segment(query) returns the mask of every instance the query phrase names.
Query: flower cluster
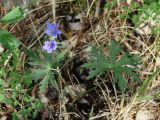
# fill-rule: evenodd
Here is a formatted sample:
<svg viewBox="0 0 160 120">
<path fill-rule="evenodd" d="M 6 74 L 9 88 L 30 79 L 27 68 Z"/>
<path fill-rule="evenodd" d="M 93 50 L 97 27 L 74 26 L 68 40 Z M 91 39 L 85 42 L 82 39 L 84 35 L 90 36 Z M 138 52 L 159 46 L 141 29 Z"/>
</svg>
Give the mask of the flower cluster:
<svg viewBox="0 0 160 120">
<path fill-rule="evenodd" d="M 47 22 L 47 27 L 45 31 L 46 34 L 50 36 L 51 39 L 48 40 L 44 42 L 44 44 L 43 49 L 47 51 L 48 53 L 52 53 L 52 51 L 56 50 L 57 46 L 57 44 L 55 40 L 57 37 L 57 35 L 61 34 L 61 32 L 58 28 L 58 24 L 56 23 L 52 25 L 51 23 Z"/>
</svg>

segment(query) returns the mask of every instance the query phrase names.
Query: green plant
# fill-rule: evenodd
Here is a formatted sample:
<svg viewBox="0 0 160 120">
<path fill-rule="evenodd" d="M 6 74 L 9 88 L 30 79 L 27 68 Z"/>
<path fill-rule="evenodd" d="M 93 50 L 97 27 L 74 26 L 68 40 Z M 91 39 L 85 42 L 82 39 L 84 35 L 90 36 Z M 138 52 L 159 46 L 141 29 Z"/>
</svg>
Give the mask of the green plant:
<svg viewBox="0 0 160 120">
<path fill-rule="evenodd" d="M 0 29 L 0 45 L 4 46 L 5 51 L 1 54 L 0 59 L 0 67 L 1 65 L 0 72 L 0 103 L 6 103 L 4 104 L 9 105 L 15 110 L 12 114 L 12 120 L 29 119 L 32 115 L 32 118 L 35 117 L 39 109 L 41 109 L 43 106 L 40 100 L 33 98 L 29 95 L 31 91 L 32 86 L 32 81 L 31 76 L 29 71 L 24 69 L 19 71 L 20 65 L 22 65 L 21 61 L 19 60 L 19 56 L 20 52 L 19 49 L 20 45 L 20 41 L 12 34 L 6 30 L 2 29 Z M 0 22 L 4 24 L 8 24 L 13 23 L 21 19 L 22 19 L 23 15 L 24 15 L 23 11 L 20 7 L 16 7 L 16 8 L 12 10 L 5 16 L 1 19 L 0 18 Z M 0 111 L 2 110 L 3 111 L 1 108 Z"/>
<path fill-rule="evenodd" d="M 19 7 L 17 7 L 13 9 L 6 15 L 1 19 L 0 18 L 0 22 L 5 23 L 12 23 L 16 22 L 21 19 L 23 18 L 24 14 L 23 9 Z"/>
<path fill-rule="evenodd" d="M 22 72 L 16 71 L 15 69 L 8 71 L 5 69 L 0 69 L 0 102 L 5 104 L 8 105 L 13 106 L 11 107 L 17 110 L 12 114 L 13 117 L 11 118 L 18 118 L 15 120 L 18 120 L 22 118 L 24 119 L 28 119 L 29 117 L 34 116 L 36 115 L 39 109 L 42 109 L 43 105 L 40 101 L 40 100 L 34 98 L 29 95 L 32 86 L 32 80 L 30 74 L 30 72 L 25 70 Z M 6 88 L 6 83 L 9 86 L 7 87 Z M 6 79 L 6 75 L 7 77 L 9 79 Z"/>
<path fill-rule="evenodd" d="M 131 20 L 134 26 L 134 27 L 138 27 L 143 24 L 144 24 L 142 28 L 149 24 L 153 33 L 159 33 L 160 27 L 159 29 L 160 23 L 159 17 L 160 15 L 160 8 L 159 10 L 160 6 L 160 1 L 158 0 L 144 0 L 143 5 L 138 2 L 134 1 L 131 2 L 129 6 L 125 6 L 122 8 L 124 12 L 123 12 L 120 14 L 119 14 L 121 18 L 127 19 Z"/>
<path fill-rule="evenodd" d="M 19 48 L 20 44 L 16 37 L 7 31 L 5 30 L 0 29 L 0 44 L 2 44 L 5 49 L 6 49 L 8 50 L 4 52 L 1 57 L 0 63 L 1 65 L 5 63 L 5 61 L 9 58 L 7 57 L 11 55 L 12 57 L 13 55 L 12 65 L 14 66 L 18 65 L 19 61 L 19 51 L 18 46 Z"/>
<path fill-rule="evenodd" d="M 52 86 L 58 90 L 59 89 L 55 79 L 55 75 L 56 76 L 58 72 L 57 68 L 62 66 L 62 61 L 63 61 L 68 50 L 67 49 L 61 52 L 62 51 L 55 51 L 54 54 L 47 53 L 45 52 L 31 51 L 27 51 L 28 55 L 30 56 L 30 60 L 29 64 L 34 66 L 33 70 L 32 68 L 32 74 L 33 72 L 32 76 L 36 83 L 37 82 L 42 78 L 43 79 L 40 83 L 40 93 L 42 93 L 48 85 L 49 81 L 50 82 Z"/>
<path fill-rule="evenodd" d="M 152 2 L 149 4 L 145 4 L 142 6 L 138 6 L 140 7 L 136 9 L 140 9 L 138 10 L 138 14 L 134 15 L 132 20 L 134 20 L 132 21 L 136 24 L 138 22 L 143 22 L 144 20 L 155 19 L 159 14 L 160 10 L 158 9 L 160 6 L 157 2 Z M 135 17 L 139 18 L 136 20 L 133 18 Z"/>
<path fill-rule="evenodd" d="M 110 10 L 117 5 L 117 0 L 112 0 L 111 2 L 107 2 L 104 7 Z"/>
<path fill-rule="evenodd" d="M 0 62 L 2 64 L 7 60 L 9 55 L 13 56 L 13 61 L 12 61 L 14 66 L 18 65 L 19 61 L 18 63 L 19 59 L 19 51 L 18 47 L 20 46 L 20 43 L 18 39 L 12 34 L 6 30 L 0 29 L 0 46 L 2 43 L 2 46 L 6 49 L 8 50 L 4 53 L 2 55 Z M 23 17 L 24 13 L 22 9 L 19 7 L 17 7 L 12 10 L 2 18 L 1 17 L 0 22 L 5 23 L 13 23 L 19 20 Z"/>
<path fill-rule="evenodd" d="M 109 56 L 107 57 L 104 55 L 103 50 L 101 47 L 98 51 L 96 47 L 93 47 L 91 53 L 91 57 L 90 62 L 89 60 L 87 64 L 86 62 L 83 66 L 84 67 L 91 70 L 89 74 L 88 79 L 90 79 L 109 70 L 113 72 L 113 74 L 117 81 L 121 92 L 124 92 L 126 88 L 126 80 L 124 76 L 124 75 L 128 75 L 129 76 L 134 80 L 139 80 L 138 74 L 136 74 L 136 67 L 134 67 L 138 64 L 137 60 L 134 59 L 136 58 L 131 57 L 128 52 L 123 53 L 123 55 L 117 59 L 118 55 L 122 52 L 122 48 L 118 46 L 118 44 L 114 41 L 112 41 L 110 46 L 108 46 Z"/>
</svg>

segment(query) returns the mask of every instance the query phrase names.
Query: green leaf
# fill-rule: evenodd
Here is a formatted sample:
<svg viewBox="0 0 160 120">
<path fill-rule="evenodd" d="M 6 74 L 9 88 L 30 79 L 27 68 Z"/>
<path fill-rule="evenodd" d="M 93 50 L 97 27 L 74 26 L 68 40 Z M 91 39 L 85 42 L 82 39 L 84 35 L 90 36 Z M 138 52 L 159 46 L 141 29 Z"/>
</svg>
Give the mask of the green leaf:
<svg viewBox="0 0 160 120">
<path fill-rule="evenodd" d="M 32 86 L 32 79 L 31 75 L 28 71 L 24 71 L 23 76 L 23 82 L 28 88 L 31 84 Z"/>
<path fill-rule="evenodd" d="M 124 92 L 126 88 L 126 82 L 123 76 L 119 70 L 115 70 L 114 73 L 115 78 L 118 80 L 118 85 L 122 93 L 124 93 Z"/>
<path fill-rule="evenodd" d="M 13 54 L 13 58 L 12 62 L 14 63 L 12 63 L 14 68 L 15 67 L 18 65 L 19 61 L 19 51 L 18 46 L 19 48 L 20 43 L 15 36 L 8 32 L 8 31 L 0 29 L 0 44 L 2 44 L 4 48 L 5 48 L 9 51 L 6 51 L 9 53 L 4 53 L 2 56 L 2 58 L 6 56 L 5 54 L 9 54 L 12 53 Z"/>
<path fill-rule="evenodd" d="M 131 77 L 132 77 L 132 79 L 136 81 L 140 80 L 139 75 L 135 73 L 134 69 L 133 68 L 125 67 L 120 69 L 122 72 L 123 70 L 123 72 Z"/>
<path fill-rule="evenodd" d="M 7 31 L 5 30 L 0 29 L 0 43 L 5 47 L 10 50 L 10 49 L 17 48 L 19 47 L 20 43 L 16 37 Z"/>
<path fill-rule="evenodd" d="M 130 62 L 127 56 L 126 57 L 126 53 L 125 55 L 121 56 L 120 60 L 115 63 L 114 66 L 117 67 L 121 67 L 125 65 L 130 64 L 129 62 Z"/>
<path fill-rule="evenodd" d="M 29 64 L 35 66 L 40 66 L 46 68 L 48 67 L 48 64 L 44 61 L 45 60 L 41 58 L 44 57 L 42 53 L 41 55 L 41 53 L 37 51 L 25 50 L 25 51 L 29 56 L 30 61 Z"/>
<path fill-rule="evenodd" d="M 121 50 L 115 41 L 112 41 L 110 46 L 108 46 L 109 52 L 109 59 L 111 63 L 114 63 L 116 61 L 116 57 L 119 53 Z"/>
<path fill-rule="evenodd" d="M 40 93 L 41 95 L 43 91 L 44 93 L 44 91 L 48 85 L 50 78 L 49 72 L 40 83 Z"/>
<path fill-rule="evenodd" d="M 83 64 L 82 68 L 83 67 L 84 67 L 90 70 L 89 74 L 88 79 L 90 79 L 98 75 L 103 73 L 108 70 L 113 71 L 114 76 L 116 79 L 118 83 L 119 89 L 120 87 L 121 92 L 124 92 L 126 88 L 126 80 L 124 76 L 127 75 L 131 77 L 131 79 L 135 80 L 139 80 L 139 76 L 136 73 L 136 68 L 135 66 L 139 63 L 137 58 L 131 57 L 128 52 L 121 53 L 122 49 L 115 41 L 112 41 L 110 46 L 108 46 L 109 54 L 108 58 L 106 58 L 101 47 L 98 51 L 98 49 L 94 47 L 92 48 L 90 60 L 89 59 L 88 63 Z M 119 59 L 118 61 L 117 58 L 118 55 L 123 54 Z"/>
<path fill-rule="evenodd" d="M 32 115 L 33 118 L 36 118 L 38 113 L 36 112 L 38 111 L 34 111 Z"/>
<path fill-rule="evenodd" d="M 12 103 L 12 101 L 5 96 L 7 95 L 1 94 L 0 95 L 0 102 L 5 103 L 11 105 Z"/>
<path fill-rule="evenodd" d="M 16 112 L 13 112 L 12 115 L 12 119 L 15 120 L 20 120 L 18 117 Z"/>
<path fill-rule="evenodd" d="M 19 73 L 14 71 L 13 71 L 9 73 L 9 76 L 12 76 L 10 81 L 9 82 L 9 83 L 12 89 L 13 88 L 14 88 L 18 85 L 16 84 L 21 84 L 21 78 Z"/>
<path fill-rule="evenodd" d="M 4 82 L 0 77 L 0 86 L 3 86 Z"/>
<path fill-rule="evenodd" d="M 5 95 L 3 94 L 1 94 L 0 97 L 0 101 L 3 102 L 7 99 Z"/>
<path fill-rule="evenodd" d="M 153 74 L 146 79 L 145 79 L 143 83 L 137 92 L 140 94 L 143 94 L 151 82 L 152 80 L 153 82 L 154 78 L 160 74 L 160 68 L 158 68 Z"/>
<path fill-rule="evenodd" d="M 24 13 L 22 9 L 19 7 L 17 7 L 12 10 L 6 15 L 1 19 L 0 18 L 0 22 L 5 23 L 11 23 L 15 22 L 19 20 L 23 17 Z"/>
<path fill-rule="evenodd" d="M 138 100 L 140 102 L 146 100 L 144 101 L 153 100 L 155 99 L 155 96 L 148 95 L 146 96 L 141 96 L 137 98 L 137 102 Z"/>
<path fill-rule="evenodd" d="M 32 76 L 35 81 L 37 81 L 41 79 L 42 77 L 43 79 L 40 83 L 40 93 L 42 93 L 45 89 L 50 81 L 51 85 L 52 83 L 52 86 L 58 90 L 58 86 L 54 77 L 55 73 L 56 72 L 52 70 L 58 68 L 56 67 L 61 67 L 62 64 L 61 63 L 64 59 L 66 54 L 68 51 L 69 50 L 65 50 L 61 52 L 55 51 L 55 53 L 53 54 L 49 54 L 45 52 L 41 52 L 26 50 L 26 52 L 29 56 L 30 57 L 30 61 L 29 64 L 35 66 L 35 67 L 32 71 Z"/>
<path fill-rule="evenodd" d="M 52 56 L 54 57 L 53 60 L 54 58 L 53 66 L 57 66 L 56 67 L 60 65 L 60 62 L 64 60 L 66 53 L 67 55 L 68 49 L 67 49 L 61 52 L 57 52 L 56 56 Z"/>
<path fill-rule="evenodd" d="M 133 60 L 131 60 L 133 59 L 127 56 L 129 55 L 125 54 L 120 58 L 120 60 L 116 62 L 113 66 L 114 66 L 113 69 L 112 69 L 116 77 L 117 81 L 118 79 L 118 84 L 121 91 L 121 93 L 122 91 L 123 93 L 126 87 L 125 78 L 124 78 L 120 75 L 125 74 L 131 77 L 131 79 L 136 81 L 140 80 L 138 73 L 137 75 L 135 71 L 135 66 L 138 62 L 137 63 Z M 118 69 L 119 72 L 120 73 L 116 72 L 118 73 L 115 73 Z M 124 89 L 122 89 L 123 87 Z"/>
<path fill-rule="evenodd" d="M 37 81 L 48 73 L 49 72 L 45 69 L 40 68 L 38 69 L 34 69 L 32 70 L 32 74 L 31 75 L 34 80 Z"/>
<path fill-rule="evenodd" d="M 99 70 L 95 69 L 97 70 L 93 70 L 89 72 L 89 76 L 86 78 L 90 79 L 98 75 L 103 71 L 101 70 Z"/>
<path fill-rule="evenodd" d="M 53 75 L 51 75 L 50 78 L 50 82 L 51 84 L 55 89 L 59 90 L 57 83 Z"/>
<path fill-rule="evenodd" d="M 87 63 L 86 63 L 81 66 L 91 70 L 89 75 L 88 78 L 89 79 L 90 79 L 98 75 L 99 74 L 101 74 L 106 71 L 109 66 L 110 65 L 103 52 L 102 48 L 101 47 L 98 51 L 94 46 L 92 49 L 91 56 L 91 60 Z"/>
</svg>

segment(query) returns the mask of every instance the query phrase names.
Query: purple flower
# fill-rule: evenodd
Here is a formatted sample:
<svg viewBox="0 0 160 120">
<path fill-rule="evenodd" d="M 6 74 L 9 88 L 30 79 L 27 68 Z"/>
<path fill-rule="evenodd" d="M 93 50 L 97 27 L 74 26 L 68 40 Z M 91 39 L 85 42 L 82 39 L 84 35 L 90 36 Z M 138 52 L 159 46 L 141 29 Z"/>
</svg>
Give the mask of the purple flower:
<svg viewBox="0 0 160 120">
<path fill-rule="evenodd" d="M 47 22 L 47 29 L 46 27 L 45 33 L 55 38 L 57 38 L 57 35 L 62 33 L 61 30 L 58 29 L 58 24 L 56 23 L 52 25 L 51 23 Z"/>
<path fill-rule="evenodd" d="M 47 51 L 48 53 L 52 53 L 53 50 L 56 50 L 57 46 L 57 45 L 56 41 L 50 40 L 52 41 L 45 41 L 44 44 L 43 49 Z"/>
</svg>

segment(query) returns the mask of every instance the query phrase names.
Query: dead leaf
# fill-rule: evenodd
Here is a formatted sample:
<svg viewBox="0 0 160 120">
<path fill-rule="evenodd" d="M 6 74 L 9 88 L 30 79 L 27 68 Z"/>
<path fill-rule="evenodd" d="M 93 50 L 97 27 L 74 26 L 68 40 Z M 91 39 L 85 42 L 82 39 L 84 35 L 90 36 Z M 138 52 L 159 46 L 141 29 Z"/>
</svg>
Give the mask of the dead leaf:
<svg viewBox="0 0 160 120">
<path fill-rule="evenodd" d="M 153 115 L 150 111 L 146 110 L 139 110 L 137 114 L 136 115 L 136 120 L 155 120 Z"/>
<path fill-rule="evenodd" d="M 49 100 L 46 96 L 42 95 L 41 98 L 41 102 L 47 104 L 48 104 Z"/>
<path fill-rule="evenodd" d="M 80 22 L 77 22 L 73 23 L 69 23 L 69 28 L 72 30 L 77 30 L 75 31 L 82 30 L 82 28 L 83 28 L 81 23 Z"/>
<path fill-rule="evenodd" d="M 127 0 L 127 4 L 130 4 L 132 0 Z"/>
<path fill-rule="evenodd" d="M 6 67 L 9 63 L 13 55 L 14 54 L 10 53 L 9 56 L 6 57 L 8 58 L 4 63 L 4 67 Z"/>
<path fill-rule="evenodd" d="M 8 117 L 4 115 L 5 116 L 1 116 L 0 119 L 1 120 L 7 120 Z"/>
<path fill-rule="evenodd" d="M 159 66 L 160 66 L 160 58 L 159 56 L 156 60 L 156 64 L 154 65 Z"/>
<path fill-rule="evenodd" d="M 78 85 L 69 85 L 64 88 L 64 92 L 66 95 L 66 93 L 71 95 L 73 97 L 79 96 L 83 94 L 86 90 L 86 86 L 84 84 L 80 84 Z"/>
<path fill-rule="evenodd" d="M 4 49 L 0 44 L 0 54 L 3 53 Z"/>
<path fill-rule="evenodd" d="M 78 35 L 76 35 L 68 39 L 68 41 L 64 41 L 63 43 L 65 47 L 66 46 L 68 49 L 71 49 L 75 47 L 76 47 L 76 46 L 78 43 Z"/>
<path fill-rule="evenodd" d="M 34 86 L 31 92 L 31 96 L 35 98 L 38 96 L 39 86 L 38 84 Z"/>
</svg>

